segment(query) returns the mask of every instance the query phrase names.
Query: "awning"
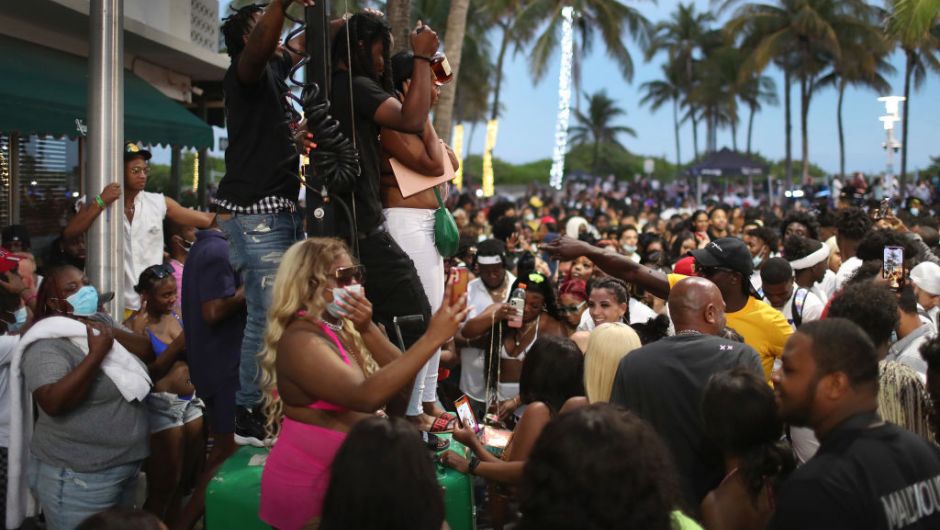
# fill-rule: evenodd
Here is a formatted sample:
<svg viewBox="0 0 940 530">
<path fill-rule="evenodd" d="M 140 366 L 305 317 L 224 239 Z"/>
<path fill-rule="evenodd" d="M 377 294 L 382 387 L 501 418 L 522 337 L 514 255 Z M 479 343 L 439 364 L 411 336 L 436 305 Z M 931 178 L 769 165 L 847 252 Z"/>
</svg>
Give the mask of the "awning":
<svg viewBox="0 0 940 530">
<path fill-rule="evenodd" d="M 73 137 L 78 135 L 76 119 L 87 125 L 88 59 L 5 36 L 0 36 L 0 131 Z M 130 72 L 124 71 L 125 139 L 150 144 L 177 145 L 187 147 L 211 147 L 213 143 L 212 128 L 185 108 Z"/>
</svg>

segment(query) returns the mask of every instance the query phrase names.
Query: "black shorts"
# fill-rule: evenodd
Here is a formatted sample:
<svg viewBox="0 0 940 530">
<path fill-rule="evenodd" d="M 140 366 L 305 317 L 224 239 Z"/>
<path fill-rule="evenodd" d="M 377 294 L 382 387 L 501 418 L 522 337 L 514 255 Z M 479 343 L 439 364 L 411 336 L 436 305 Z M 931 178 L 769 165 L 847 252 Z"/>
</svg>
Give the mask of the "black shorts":
<svg viewBox="0 0 940 530">
<path fill-rule="evenodd" d="M 206 405 L 206 410 L 205 415 L 207 416 L 210 432 L 214 434 L 229 434 L 235 432 L 236 405 L 235 398 L 237 387 L 237 381 L 235 385 L 228 386 L 224 386 L 209 397 L 200 394 L 199 396 Z"/>
</svg>

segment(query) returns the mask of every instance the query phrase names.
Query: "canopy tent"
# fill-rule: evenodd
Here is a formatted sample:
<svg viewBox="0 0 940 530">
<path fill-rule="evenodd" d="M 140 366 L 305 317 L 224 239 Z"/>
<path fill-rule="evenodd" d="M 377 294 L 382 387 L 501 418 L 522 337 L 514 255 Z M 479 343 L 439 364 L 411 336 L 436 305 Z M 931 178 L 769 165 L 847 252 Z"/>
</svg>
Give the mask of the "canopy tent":
<svg viewBox="0 0 940 530">
<path fill-rule="evenodd" d="M 694 176 L 761 176 L 767 174 L 768 168 L 765 164 L 726 147 L 718 151 L 710 153 L 702 160 L 689 168 L 687 172 Z"/>
<path fill-rule="evenodd" d="M 75 137 L 79 135 L 77 120 L 87 124 L 87 105 L 88 71 L 87 59 L 6 36 L 0 36 L 0 115 L 0 131 Z M 125 139 L 151 144 L 163 144 L 200 148 L 213 146 L 213 135 L 211 127 L 186 109 L 131 72 L 124 72 Z"/>
<path fill-rule="evenodd" d="M 753 176 L 769 175 L 767 165 L 738 152 L 725 147 L 720 150 L 710 153 L 703 159 L 686 170 L 688 174 L 696 178 L 696 189 L 697 203 L 701 204 L 702 177 L 722 178 L 727 186 L 727 177 L 744 176 L 748 178 L 748 195 L 753 196 Z M 770 189 L 770 184 L 768 180 L 768 189 Z"/>
</svg>

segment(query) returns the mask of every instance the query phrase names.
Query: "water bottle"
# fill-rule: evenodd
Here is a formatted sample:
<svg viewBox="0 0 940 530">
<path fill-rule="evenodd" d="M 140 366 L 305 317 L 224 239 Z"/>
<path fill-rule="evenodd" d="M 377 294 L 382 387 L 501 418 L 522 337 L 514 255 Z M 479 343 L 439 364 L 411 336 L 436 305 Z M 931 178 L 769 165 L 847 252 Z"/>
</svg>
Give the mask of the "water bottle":
<svg viewBox="0 0 940 530">
<path fill-rule="evenodd" d="M 513 310 L 513 316 L 508 320 L 507 325 L 512 328 L 521 328 L 526 296 L 526 284 L 520 282 L 516 288 L 512 293 L 510 297 L 509 303 Z"/>
</svg>

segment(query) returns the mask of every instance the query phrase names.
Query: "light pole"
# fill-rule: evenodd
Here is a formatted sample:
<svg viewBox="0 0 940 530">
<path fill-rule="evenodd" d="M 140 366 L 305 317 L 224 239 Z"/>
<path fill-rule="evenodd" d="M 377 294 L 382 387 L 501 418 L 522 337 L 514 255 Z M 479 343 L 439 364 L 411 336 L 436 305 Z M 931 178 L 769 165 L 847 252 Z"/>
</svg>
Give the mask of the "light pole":
<svg viewBox="0 0 940 530">
<path fill-rule="evenodd" d="M 894 130 L 895 124 L 901 120 L 900 115 L 900 102 L 904 102 L 905 98 L 900 96 L 884 96 L 877 99 L 885 104 L 886 114 L 878 118 L 882 122 L 886 134 L 886 138 L 882 146 L 886 153 L 886 179 L 890 179 L 894 182 L 894 154 L 900 150 L 901 144 L 894 135 Z"/>
</svg>

